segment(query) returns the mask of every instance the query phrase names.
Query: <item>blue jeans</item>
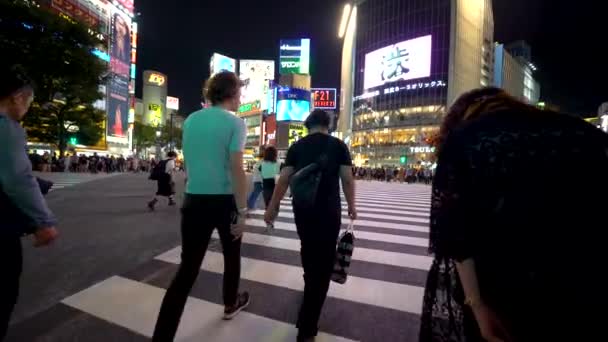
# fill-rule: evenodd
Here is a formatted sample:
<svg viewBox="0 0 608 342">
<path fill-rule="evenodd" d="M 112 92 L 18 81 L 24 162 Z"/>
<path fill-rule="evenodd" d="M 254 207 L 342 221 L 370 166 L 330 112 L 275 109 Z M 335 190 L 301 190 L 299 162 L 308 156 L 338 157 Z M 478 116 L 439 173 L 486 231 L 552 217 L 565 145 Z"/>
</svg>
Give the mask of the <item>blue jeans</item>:
<svg viewBox="0 0 608 342">
<path fill-rule="evenodd" d="M 262 182 L 255 182 L 254 184 L 254 188 L 250 195 L 248 199 L 248 209 L 253 210 L 251 209 L 255 209 L 255 206 L 258 198 L 261 193 L 262 193 L 263 189 Z"/>
</svg>

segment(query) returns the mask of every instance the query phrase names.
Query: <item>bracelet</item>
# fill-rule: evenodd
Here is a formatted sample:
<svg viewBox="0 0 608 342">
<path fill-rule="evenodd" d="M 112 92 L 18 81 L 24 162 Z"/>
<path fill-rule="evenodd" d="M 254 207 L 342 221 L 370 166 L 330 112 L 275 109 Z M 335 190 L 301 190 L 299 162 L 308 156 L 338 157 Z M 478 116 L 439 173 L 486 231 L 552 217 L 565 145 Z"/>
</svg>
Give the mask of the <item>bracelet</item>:
<svg viewBox="0 0 608 342">
<path fill-rule="evenodd" d="M 248 210 L 248 208 L 246 207 L 238 209 L 237 208 L 237 212 L 239 215 L 243 215 L 247 214 Z"/>
</svg>

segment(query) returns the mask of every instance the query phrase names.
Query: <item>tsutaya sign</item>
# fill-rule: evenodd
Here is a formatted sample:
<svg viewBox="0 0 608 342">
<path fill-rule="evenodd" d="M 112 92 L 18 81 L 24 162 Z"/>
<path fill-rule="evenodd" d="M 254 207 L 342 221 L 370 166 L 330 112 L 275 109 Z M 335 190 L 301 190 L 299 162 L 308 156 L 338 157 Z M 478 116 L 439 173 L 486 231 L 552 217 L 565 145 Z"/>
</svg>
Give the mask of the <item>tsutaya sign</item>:
<svg viewBox="0 0 608 342">
<path fill-rule="evenodd" d="M 417 146 L 415 147 L 410 147 L 410 153 L 414 154 L 429 153 L 435 153 L 436 148 L 435 147 L 427 146 Z"/>
<path fill-rule="evenodd" d="M 148 83 L 153 85 L 162 86 L 164 85 L 166 81 L 165 76 L 160 74 L 155 73 L 151 73 L 147 81 Z"/>
</svg>

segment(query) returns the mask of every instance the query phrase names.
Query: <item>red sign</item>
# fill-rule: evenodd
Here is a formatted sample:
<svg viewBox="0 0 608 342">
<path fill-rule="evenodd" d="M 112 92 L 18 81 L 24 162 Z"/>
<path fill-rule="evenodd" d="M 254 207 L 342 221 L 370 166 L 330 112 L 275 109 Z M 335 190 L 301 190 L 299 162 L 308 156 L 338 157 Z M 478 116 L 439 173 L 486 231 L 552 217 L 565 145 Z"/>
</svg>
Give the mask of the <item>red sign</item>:
<svg viewBox="0 0 608 342">
<path fill-rule="evenodd" d="M 264 118 L 264 121 L 262 125 L 262 137 L 261 141 L 262 145 L 276 145 L 276 134 L 277 128 L 276 115 L 272 114 Z"/>
<path fill-rule="evenodd" d="M 75 0 L 52 0 L 51 6 L 57 11 L 65 14 L 69 17 L 83 22 L 90 27 L 97 28 L 100 22 L 98 16 L 86 9 L 85 9 L 77 4 L 79 3 Z"/>
<path fill-rule="evenodd" d="M 314 106 L 315 109 L 336 109 L 336 96 L 337 90 L 334 88 L 313 88 L 312 91 Z"/>
</svg>

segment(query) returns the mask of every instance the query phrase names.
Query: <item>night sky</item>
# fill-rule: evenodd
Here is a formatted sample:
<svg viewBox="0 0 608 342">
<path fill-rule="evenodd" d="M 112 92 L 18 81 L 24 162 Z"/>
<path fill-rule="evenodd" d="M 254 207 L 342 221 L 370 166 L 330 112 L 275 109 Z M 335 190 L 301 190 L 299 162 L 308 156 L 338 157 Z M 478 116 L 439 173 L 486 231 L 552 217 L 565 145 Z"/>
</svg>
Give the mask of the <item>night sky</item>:
<svg viewBox="0 0 608 342">
<path fill-rule="evenodd" d="M 273 59 L 278 62 L 278 48 L 280 38 L 312 38 L 311 74 L 313 87 L 339 87 L 341 47 L 337 32 L 344 0 L 241 0 L 221 1 L 199 0 L 136 0 L 137 11 L 141 13 L 139 20 L 138 75 L 138 96 L 141 96 L 141 72 L 148 69 L 157 70 L 168 75 L 170 95 L 181 99 L 181 112 L 188 113 L 200 108 L 202 81 L 208 77 L 210 57 L 214 51 L 238 59 Z M 540 68 L 535 77 L 541 82 L 541 100 L 560 106 L 563 111 L 591 116 L 596 113 L 601 102 L 608 101 L 608 57 L 600 55 L 600 46 L 605 47 L 608 35 L 605 16 L 600 7 L 602 1 L 586 0 L 571 1 L 563 0 L 494 0 L 495 40 L 506 43 L 522 39 L 531 44 L 534 63 Z"/>
</svg>

